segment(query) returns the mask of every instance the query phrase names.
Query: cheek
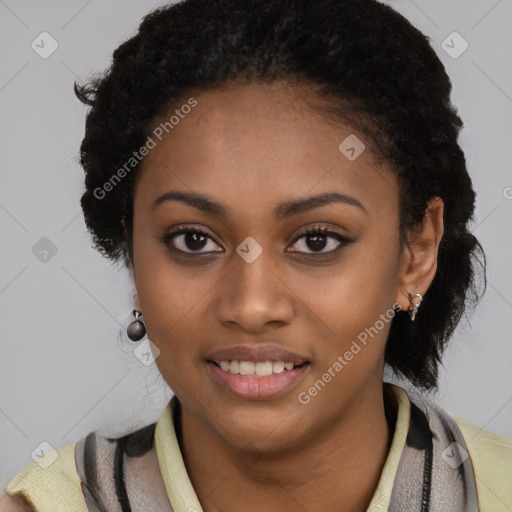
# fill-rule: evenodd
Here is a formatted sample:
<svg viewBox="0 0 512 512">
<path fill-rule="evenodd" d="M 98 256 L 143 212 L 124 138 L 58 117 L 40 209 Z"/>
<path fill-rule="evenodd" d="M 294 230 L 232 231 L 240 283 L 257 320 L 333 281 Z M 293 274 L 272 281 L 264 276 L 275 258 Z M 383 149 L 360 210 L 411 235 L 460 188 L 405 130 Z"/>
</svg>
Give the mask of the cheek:
<svg viewBox="0 0 512 512">
<path fill-rule="evenodd" d="M 165 358 L 169 345 L 175 342 L 174 353 L 185 344 L 179 342 L 181 335 L 180 331 L 186 323 L 187 315 L 201 299 L 201 286 L 198 278 L 191 278 L 192 272 L 185 272 L 173 262 L 166 248 L 149 229 L 134 225 L 134 281 L 146 325 L 148 336 L 161 350 L 161 357 Z"/>
<path fill-rule="evenodd" d="M 396 299 L 396 292 L 399 274 L 399 249 L 398 240 L 384 240 L 384 237 L 368 237 L 359 244 L 351 247 L 342 263 L 321 276 L 304 275 L 297 288 L 308 291 L 304 301 L 315 317 L 320 342 L 317 346 L 316 356 L 323 366 L 332 364 L 338 355 L 343 354 L 350 348 L 354 340 L 363 348 L 357 356 L 358 363 L 352 366 L 364 365 L 366 361 L 371 366 L 382 359 L 385 342 L 394 313 L 392 307 Z M 383 321 L 382 315 L 387 316 Z"/>
</svg>

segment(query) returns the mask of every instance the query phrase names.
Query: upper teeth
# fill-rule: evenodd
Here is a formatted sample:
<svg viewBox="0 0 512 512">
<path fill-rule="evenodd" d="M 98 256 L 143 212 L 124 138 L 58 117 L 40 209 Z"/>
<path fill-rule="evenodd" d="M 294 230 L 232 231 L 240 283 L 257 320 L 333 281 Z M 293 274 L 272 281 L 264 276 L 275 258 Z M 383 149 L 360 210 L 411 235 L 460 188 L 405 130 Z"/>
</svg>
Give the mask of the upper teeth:
<svg viewBox="0 0 512 512">
<path fill-rule="evenodd" d="M 223 370 L 228 371 L 234 374 L 238 374 L 246 376 L 251 376 L 256 375 L 262 377 L 280 373 L 286 370 L 292 370 L 294 367 L 294 363 L 281 361 L 273 361 L 257 362 L 232 360 L 234 361 L 221 361 L 218 363 Z"/>
</svg>

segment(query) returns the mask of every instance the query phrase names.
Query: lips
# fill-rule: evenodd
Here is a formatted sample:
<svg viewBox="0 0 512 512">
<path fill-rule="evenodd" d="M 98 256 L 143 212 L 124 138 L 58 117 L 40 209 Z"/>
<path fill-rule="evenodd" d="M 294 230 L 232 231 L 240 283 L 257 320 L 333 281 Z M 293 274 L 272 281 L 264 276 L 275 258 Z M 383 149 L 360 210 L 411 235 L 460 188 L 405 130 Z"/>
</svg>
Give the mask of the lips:
<svg viewBox="0 0 512 512">
<path fill-rule="evenodd" d="M 289 390 L 302 378 L 309 368 L 310 363 L 305 357 L 272 344 L 260 344 L 256 346 L 242 345 L 214 351 L 207 357 L 207 364 L 216 383 L 220 385 L 232 395 L 247 400 L 263 400 L 275 398 Z"/>
</svg>

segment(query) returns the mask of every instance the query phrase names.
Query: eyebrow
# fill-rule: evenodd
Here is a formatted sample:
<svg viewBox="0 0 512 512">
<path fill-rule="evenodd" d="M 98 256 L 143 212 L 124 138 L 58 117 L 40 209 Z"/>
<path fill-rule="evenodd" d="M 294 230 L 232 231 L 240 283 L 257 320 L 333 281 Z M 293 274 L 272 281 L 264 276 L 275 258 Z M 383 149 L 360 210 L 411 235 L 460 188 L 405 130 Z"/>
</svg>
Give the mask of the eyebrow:
<svg viewBox="0 0 512 512">
<path fill-rule="evenodd" d="M 295 200 L 288 201 L 277 206 L 274 211 L 274 217 L 279 220 L 285 219 L 294 215 L 327 205 L 335 203 L 341 203 L 357 207 L 367 214 L 367 211 L 363 204 L 357 199 L 351 196 L 335 192 L 330 192 Z M 215 201 L 207 196 L 195 193 L 182 191 L 170 191 L 161 195 L 152 203 L 151 208 L 152 209 L 165 202 L 170 201 L 177 201 L 195 208 L 206 213 L 222 217 L 227 217 L 232 215 L 230 208 L 223 204 Z"/>
</svg>

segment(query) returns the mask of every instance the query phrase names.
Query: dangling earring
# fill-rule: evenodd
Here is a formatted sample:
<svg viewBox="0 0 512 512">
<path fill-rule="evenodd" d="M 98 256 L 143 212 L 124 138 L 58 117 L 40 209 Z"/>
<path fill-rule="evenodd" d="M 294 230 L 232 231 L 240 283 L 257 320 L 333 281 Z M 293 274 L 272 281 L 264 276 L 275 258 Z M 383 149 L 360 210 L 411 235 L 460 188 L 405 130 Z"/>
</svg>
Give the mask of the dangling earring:
<svg viewBox="0 0 512 512">
<path fill-rule="evenodd" d="M 139 318 L 142 314 L 142 312 L 138 310 L 134 309 L 133 313 L 135 320 L 130 323 L 127 328 L 127 335 L 129 339 L 135 342 L 140 341 L 144 337 L 146 333 L 146 329 L 144 324 Z"/>
<path fill-rule="evenodd" d="M 409 293 L 410 300 L 409 298 L 410 305 L 409 310 L 411 321 L 414 321 L 420 305 L 423 299 L 422 295 L 418 293 L 413 294 Z"/>
</svg>

